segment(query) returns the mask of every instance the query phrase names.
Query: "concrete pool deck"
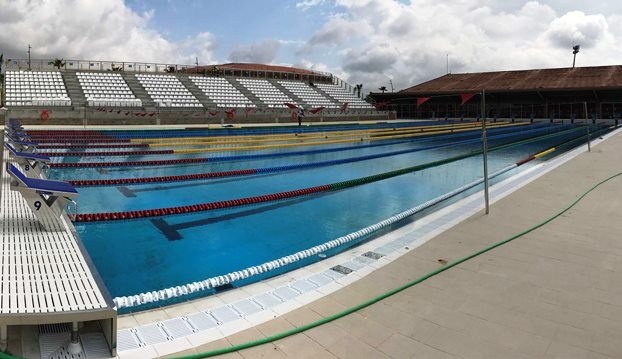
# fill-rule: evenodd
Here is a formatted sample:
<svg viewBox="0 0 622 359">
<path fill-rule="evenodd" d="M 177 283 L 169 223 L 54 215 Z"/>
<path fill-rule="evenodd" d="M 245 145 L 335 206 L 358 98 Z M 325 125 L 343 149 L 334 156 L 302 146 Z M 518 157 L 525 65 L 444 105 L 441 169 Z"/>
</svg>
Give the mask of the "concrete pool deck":
<svg viewBox="0 0 622 359">
<path fill-rule="evenodd" d="M 622 358 L 622 250 L 620 214 L 622 210 L 622 175 L 598 187 L 568 212 L 537 230 L 461 264 L 406 290 L 357 312 L 316 328 L 264 345 L 221 356 L 229 358 L 306 358 L 342 358 L 471 357 Z M 329 316 L 428 273 L 447 262 L 451 262 L 522 231 L 546 219 L 564 208 L 595 184 L 622 171 L 622 134 L 618 132 L 613 136 L 514 192 L 493 204 L 489 216 L 481 211 L 422 245 L 357 281 L 313 302 L 270 321 L 219 340 L 174 354 L 193 354 L 262 338 Z"/>
</svg>

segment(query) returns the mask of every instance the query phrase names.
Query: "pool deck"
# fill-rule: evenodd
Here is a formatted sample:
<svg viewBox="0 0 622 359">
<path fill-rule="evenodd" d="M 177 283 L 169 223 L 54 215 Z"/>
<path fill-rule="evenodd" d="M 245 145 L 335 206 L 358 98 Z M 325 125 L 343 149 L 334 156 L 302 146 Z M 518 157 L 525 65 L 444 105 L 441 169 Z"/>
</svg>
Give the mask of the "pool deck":
<svg viewBox="0 0 622 359">
<path fill-rule="evenodd" d="M 598 187 L 568 212 L 533 232 L 454 267 L 423 282 L 355 313 L 316 328 L 264 345 L 221 356 L 228 358 L 396 358 L 419 357 L 448 358 L 457 357 L 494 358 L 536 357 L 542 358 L 622 358 L 622 231 L 622 209 L 622 175 Z M 532 182 L 492 204 L 490 214 L 486 215 L 481 211 L 422 245 L 353 283 L 275 319 L 219 340 L 181 352 L 175 355 L 196 353 L 230 346 L 276 334 L 336 313 L 421 276 L 439 267 L 520 232 L 548 218 L 564 208 L 595 184 L 622 171 L 622 134 L 618 130 L 613 136 L 538 178 Z"/>
</svg>

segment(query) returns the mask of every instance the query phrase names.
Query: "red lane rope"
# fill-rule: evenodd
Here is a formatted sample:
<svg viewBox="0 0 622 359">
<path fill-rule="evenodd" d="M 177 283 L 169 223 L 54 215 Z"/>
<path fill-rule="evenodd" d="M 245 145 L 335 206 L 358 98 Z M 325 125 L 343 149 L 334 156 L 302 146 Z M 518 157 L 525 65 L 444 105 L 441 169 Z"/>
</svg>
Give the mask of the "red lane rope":
<svg viewBox="0 0 622 359">
<path fill-rule="evenodd" d="M 77 138 L 56 138 L 58 139 L 47 137 L 40 137 L 42 138 L 34 137 L 30 137 L 30 139 L 38 143 L 126 143 L 130 142 L 129 140 L 119 139 L 95 138 L 91 139 Z"/>
<path fill-rule="evenodd" d="M 78 148 L 112 148 L 146 148 L 150 145 L 143 143 L 127 143 L 125 144 L 58 144 L 38 145 L 36 149 L 60 149 L 73 148 L 71 149 Z"/>
<path fill-rule="evenodd" d="M 104 156 L 122 156 L 145 155 L 155 155 L 174 154 L 174 150 L 153 150 L 149 151 L 128 151 L 106 152 L 101 151 L 93 152 L 40 152 L 40 154 L 43 154 L 49 157 L 81 157 Z"/>
<path fill-rule="evenodd" d="M 182 175 L 139 178 L 123 178 L 115 179 L 93 180 L 72 180 L 66 181 L 74 186 L 93 186 L 114 185 L 131 184 L 144 183 L 167 182 L 194 180 L 214 178 L 235 176 L 250 175 L 257 173 L 256 169 L 244 169 L 240 170 L 236 170 L 216 172 Z"/>
<path fill-rule="evenodd" d="M 193 158 L 191 159 L 183 159 L 161 160 L 137 161 L 100 162 L 71 163 L 49 163 L 49 167 L 64 168 L 74 168 L 78 167 L 83 168 L 111 167 L 138 166 L 156 166 L 165 165 L 188 164 L 209 162 L 209 158 Z"/>
<path fill-rule="evenodd" d="M 230 200 L 213 202 L 201 204 L 154 209 L 143 210 L 124 212 L 98 213 L 90 214 L 79 214 L 75 217 L 74 222 L 108 221 L 162 216 L 167 215 L 190 213 L 220 209 L 241 206 L 290 198 L 321 192 L 329 191 L 332 187 L 329 185 L 323 185 L 314 187 L 259 196 Z"/>
</svg>

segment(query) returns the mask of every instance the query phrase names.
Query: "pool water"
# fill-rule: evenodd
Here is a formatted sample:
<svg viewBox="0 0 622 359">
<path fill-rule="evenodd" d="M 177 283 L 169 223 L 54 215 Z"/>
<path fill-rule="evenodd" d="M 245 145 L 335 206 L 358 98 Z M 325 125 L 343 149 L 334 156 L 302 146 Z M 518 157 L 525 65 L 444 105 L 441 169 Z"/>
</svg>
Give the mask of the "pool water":
<svg viewBox="0 0 622 359">
<path fill-rule="evenodd" d="M 168 288 L 221 275 L 270 261 L 317 245 L 358 230 L 455 189 L 482 176 L 482 155 L 477 154 L 465 159 L 371 183 L 335 191 L 274 202 L 204 212 L 139 219 L 103 222 L 75 223 L 76 229 L 112 296 L 119 297 Z M 166 176 L 308 163 L 409 150 L 414 152 L 336 165 L 268 174 L 193 181 L 117 186 L 79 187 L 78 207 L 80 213 L 127 211 L 188 205 L 262 195 L 321 185 L 368 176 L 481 150 L 480 132 L 475 131 L 465 134 L 421 137 L 400 141 L 387 140 L 382 146 L 366 147 L 371 141 L 349 144 L 321 145 L 312 148 L 352 148 L 334 152 L 305 154 L 289 156 L 287 152 L 302 151 L 304 147 L 234 152 L 247 154 L 276 153 L 284 156 L 246 160 L 170 166 L 89 168 L 53 168 L 49 177 L 62 180 Z M 531 155 L 583 135 L 583 130 L 567 125 L 540 124 L 489 130 L 489 173 Z M 321 259 L 317 256 L 232 285 L 237 286 L 278 274 Z M 85 158 L 78 161 L 104 160 L 109 161 L 152 159 L 150 155 L 104 158 Z M 533 161 L 492 180 L 493 184 L 537 163 Z M 530 138 L 534 141 L 495 151 L 495 146 Z M 442 205 L 449 203 L 481 189 L 479 186 Z M 552 133 L 559 134 L 542 140 L 537 137 Z M 167 155 L 168 158 L 189 158 L 184 155 Z M 330 255 L 343 251 L 343 247 L 325 254 Z M 561 150 L 578 145 L 582 141 L 576 141 Z M 148 134 L 158 137 L 157 130 Z M 207 295 L 214 292 L 207 291 L 198 295 Z M 415 151 L 441 145 L 447 146 Z"/>
</svg>

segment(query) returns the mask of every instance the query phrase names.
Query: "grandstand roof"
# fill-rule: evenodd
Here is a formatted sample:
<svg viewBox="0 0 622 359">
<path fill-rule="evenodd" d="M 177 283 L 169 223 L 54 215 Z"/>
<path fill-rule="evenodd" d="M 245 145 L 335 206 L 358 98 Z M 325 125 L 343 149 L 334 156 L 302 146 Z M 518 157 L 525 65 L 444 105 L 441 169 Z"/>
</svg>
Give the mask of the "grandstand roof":
<svg viewBox="0 0 622 359">
<path fill-rule="evenodd" d="M 294 73 L 298 74 L 317 75 L 321 75 L 325 76 L 327 74 L 306 69 L 284 66 L 271 65 L 252 63 L 226 63 L 226 64 L 199 66 L 198 70 L 201 71 L 205 69 L 209 70 L 215 66 L 221 69 L 230 69 L 241 70 L 256 71 L 277 72 Z M 192 72 L 197 70 L 198 68 L 194 67 L 186 69 L 186 72 Z"/>
<path fill-rule="evenodd" d="M 622 65 L 609 66 L 565 68 L 542 69 L 455 74 L 448 74 L 421 84 L 400 91 L 396 94 L 410 95 L 454 94 L 480 91 L 484 89 L 488 92 L 515 92 L 538 91 L 564 91 L 587 90 L 622 89 Z"/>
<path fill-rule="evenodd" d="M 216 65 L 222 68 L 231 68 L 245 70 L 269 71 L 278 72 L 289 72 L 305 74 L 320 74 L 322 73 L 312 71 L 310 70 L 292 67 L 282 66 L 270 65 L 251 63 L 226 63 L 228 64 Z"/>
</svg>

